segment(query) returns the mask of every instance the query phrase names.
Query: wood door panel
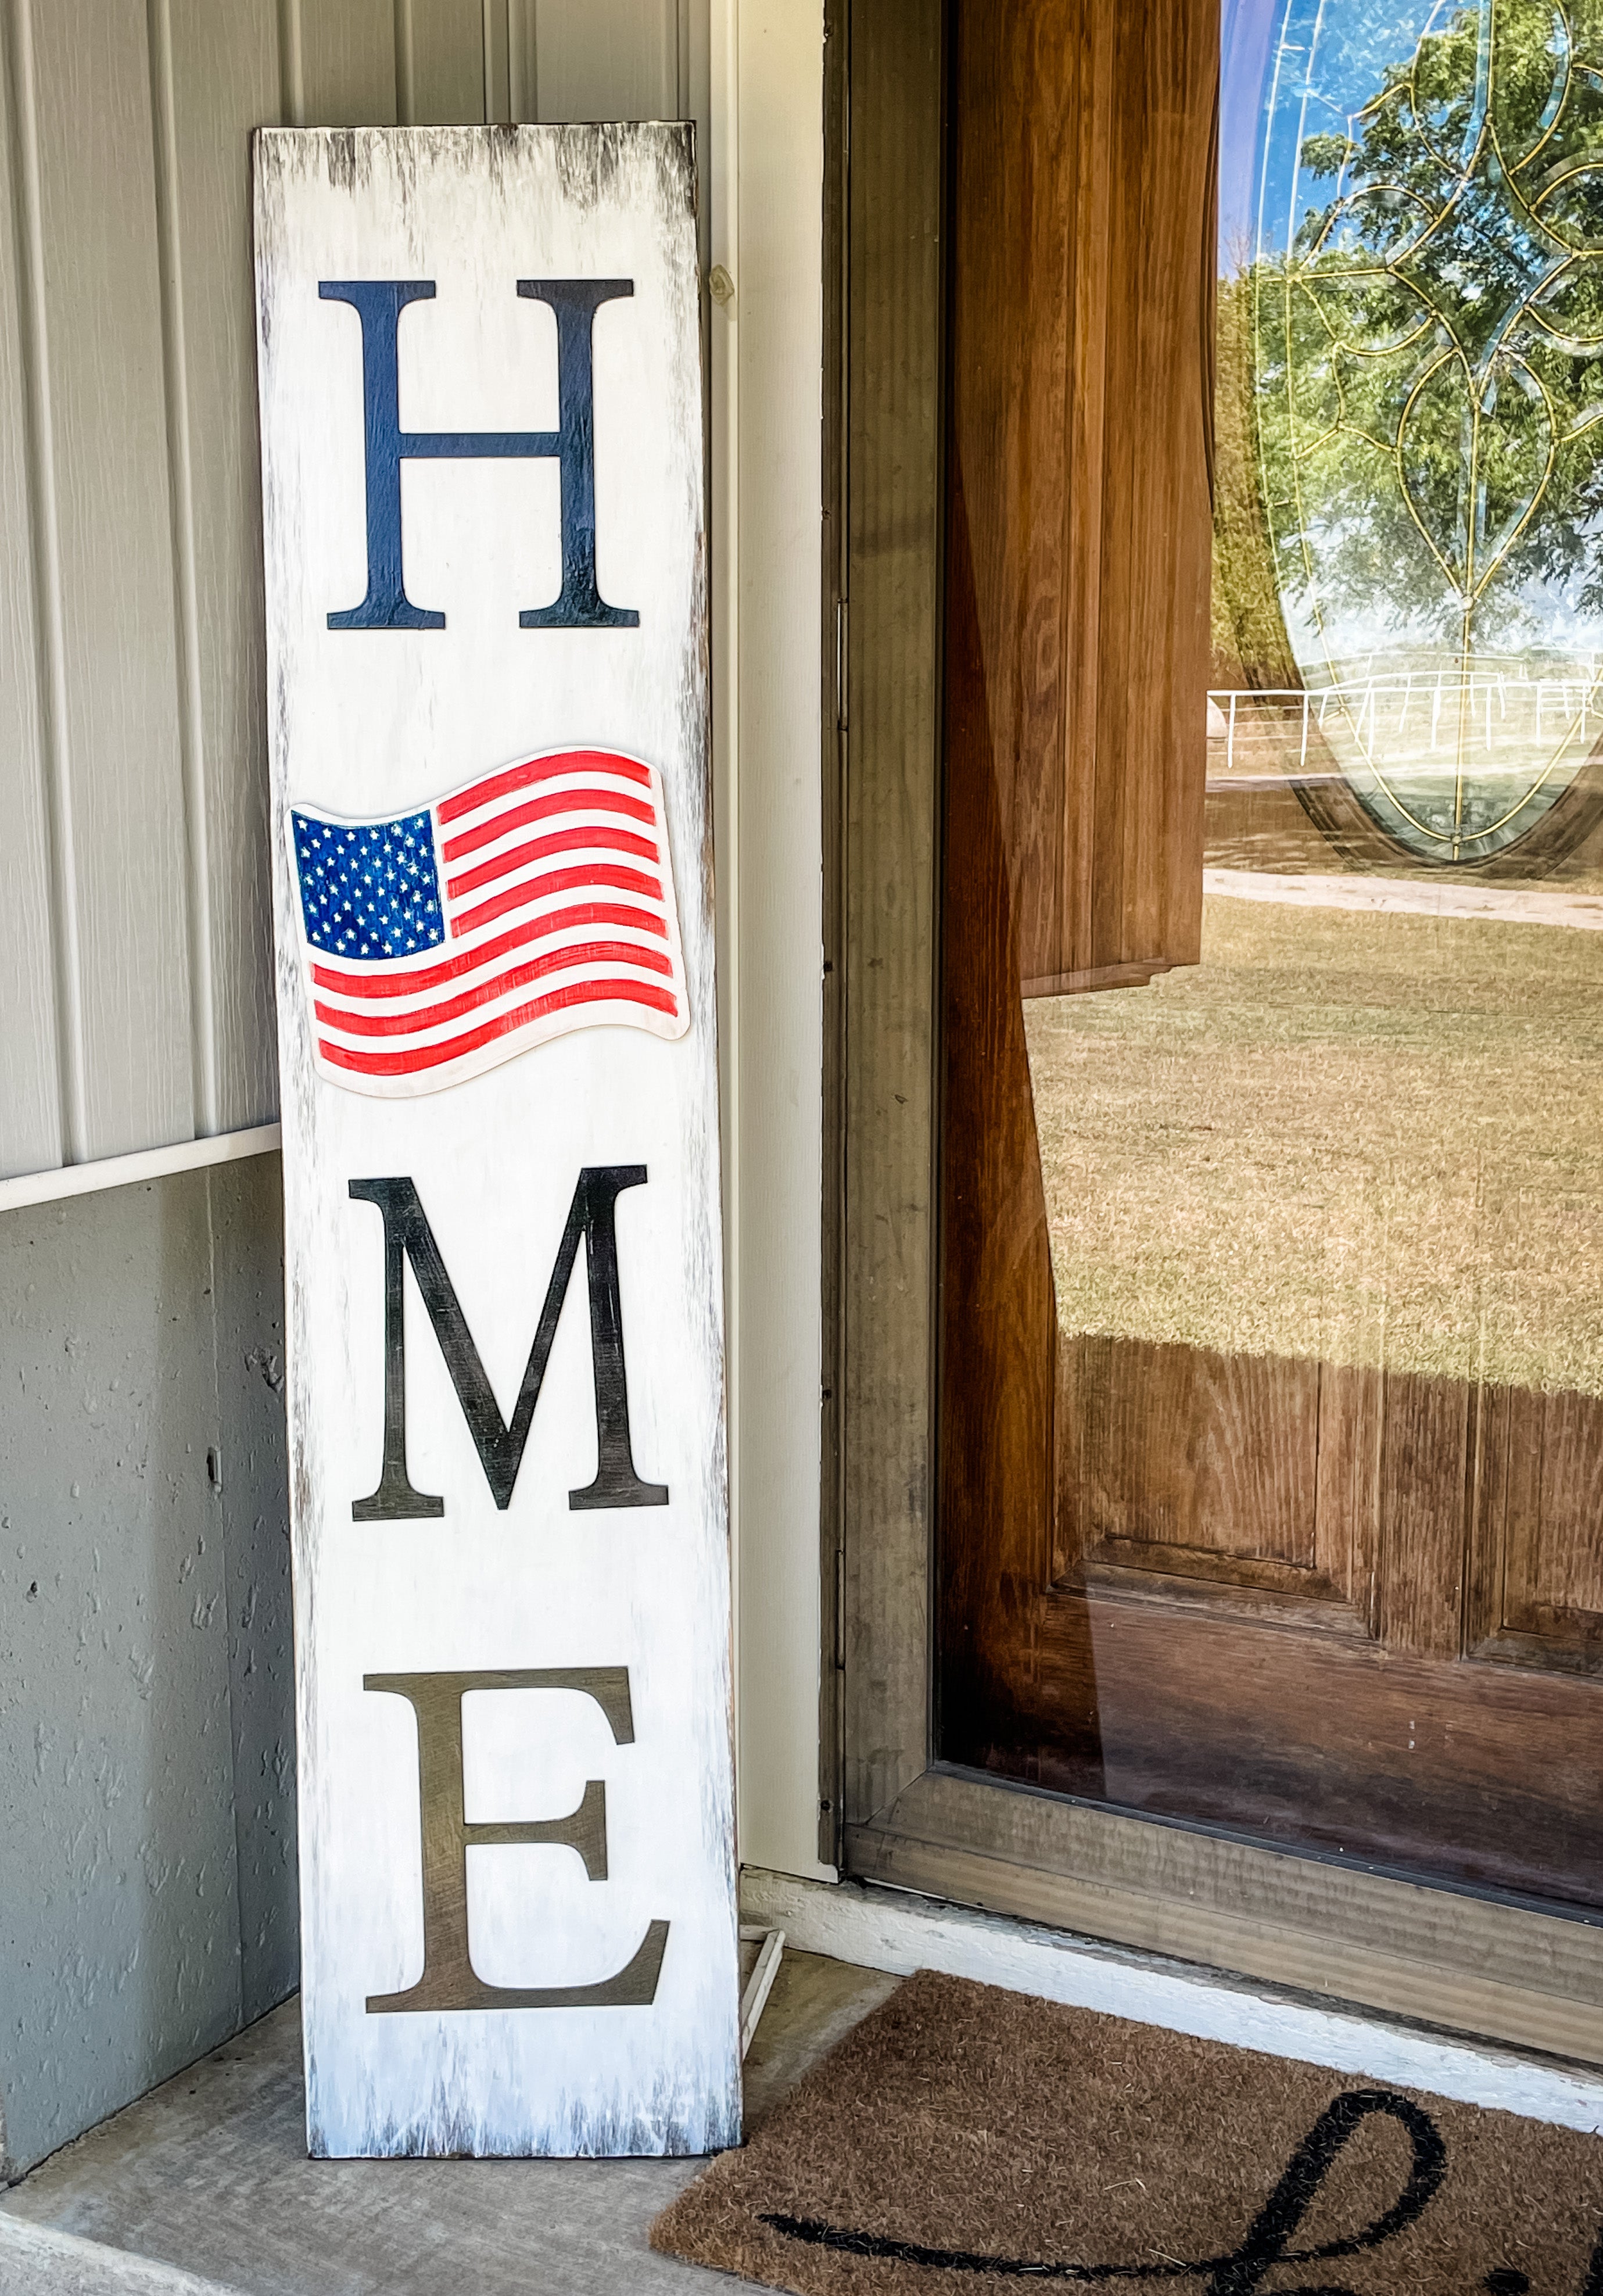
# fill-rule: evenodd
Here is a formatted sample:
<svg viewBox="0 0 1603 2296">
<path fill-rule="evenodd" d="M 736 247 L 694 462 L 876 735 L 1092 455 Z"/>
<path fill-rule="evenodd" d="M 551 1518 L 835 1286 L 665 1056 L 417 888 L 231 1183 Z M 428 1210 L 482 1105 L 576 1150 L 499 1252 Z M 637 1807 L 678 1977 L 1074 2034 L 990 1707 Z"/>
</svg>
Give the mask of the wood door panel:
<svg viewBox="0 0 1603 2296">
<path fill-rule="evenodd" d="M 950 402 L 953 484 L 969 487 L 965 554 L 981 648 L 974 666 L 1008 858 L 1018 979 L 1030 994 L 1146 980 L 1170 964 L 1195 962 L 1199 946 L 1208 604 L 1206 345 L 1211 341 L 1211 136 L 1217 73 L 1217 0 L 1164 0 L 1163 6 L 1114 10 L 1094 0 L 1002 0 L 955 11 L 952 163 L 954 258 Z"/>
<path fill-rule="evenodd" d="M 1316 1547 L 1321 1569 L 1345 1593 L 1348 1605 L 1367 1635 L 1376 1635 L 1378 1623 L 1378 1506 L 1385 1417 L 1385 1381 L 1373 1367 L 1320 1365 L 1320 1439 L 1317 1469 Z"/>
<path fill-rule="evenodd" d="M 994 1735 L 948 1724 L 942 1746 L 945 1759 L 1157 1816 L 1184 1818 L 1403 1869 L 1430 1868 L 1464 1883 L 1603 1903 L 1603 1804 L 1598 1789 L 1596 1686 L 1583 1679 L 1508 1667 L 1453 1666 L 1252 1620 L 1185 1613 L 1164 1605 L 1043 1594 L 1033 1607 L 1008 1680 L 993 1679 L 990 1714 L 1007 1718 Z"/>
<path fill-rule="evenodd" d="M 992 1648 L 1011 1649 L 1022 1619 L 1047 1577 L 1051 1527 L 1056 1307 L 1022 1008 L 1016 991 L 1017 950 L 1010 885 L 980 671 L 981 639 L 961 483 L 953 480 L 948 504 L 947 652 L 948 693 L 942 985 L 940 1218 L 942 1277 L 938 1443 L 940 1482 L 938 1661 L 942 1698 L 958 1708 L 993 1710 Z"/>
<path fill-rule="evenodd" d="M 1503 1389 L 1486 1395 L 1477 1465 L 1475 1517 L 1471 1530 L 1468 1640 L 1475 1657 L 1583 1674 L 1603 1672 L 1603 1399 L 1571 1393 L 1544 1395 Z"/>
<path fill-rule="evenodd" d="M 1467 1382 L 1393 1374 L 1385 1380 L 1377 1585 L 1378 1624 L 1380 1640 L 1394 1647 L 1454 1660 L 1461 1652 L 1463 1636 L 1463 1581 L 1473 1390 Z"/>
<path fill-rule="evenodd" d="M 1465 1653 L 1571 1671 L 1603 1668 L 1603 1401 L 1280 1357 L 1247 1357 L 1102 1335 L 1059 1335 L 1051 1584 L 1288 1617 L 1346 1634 L 1360 1627 L 1393 1648 L 1453 1660 Z"/>
<path fill-rule="evenodd" d="M 1091 1335 L 1062 1334 L 1059 1346 L 1058 1466 L 1054 1577 L 1060 1580 L 1092 1556 L 1138 1564 L 1148 1549 L 1156 1570 L 1184 1569 L 1174 1558 L 1193 1554 L 1201 1576 L 1239 1576 L 1243 1584 L 1288 1585 L 1316 1571 L 1315 1537 L 1320 1386 L 1318 1364 Z"/>
<path fill-rule="evenodd" d="M 1149 1597 L 1160 1590 L 1191 1605 L 1207 1601 L 1259 1616 L 1288 1611 L 1342 1635 L 1372 1632 L 1379 1500 L 1380 1374 L 1306 1358 L 1233 1355 L 1165 1343 L 1065 1333 L 1059 1338 L 1053 1582 L 1062 1586 L 1094 1584 Z M 1444 1496 L 1462 1530 L 1462 1477 Z"/>
<path fill-rule="evenodd" d="M 1594 1398 L 1562 1395 L 1543 1398 L 1542 1445 L 1543 1513 L 1542 1535 L 1533 1575 L 1533 1600 L 1570 1616 L 1603 1617 L 1603 1543 L 1597 1531 L 1603 1516 L 1603 1406 Z"/>
<path fill-rule="evenodd" d="M 1019 989 L 1136 982 L 1198 955 L 1209 545 L 1202 418 L 1218 0 L 1168 0 L 1140 12 L 1087 0 L 967 0 L 952 22 L 950 185 L 953 242 L 945 542 L 945 779 L 942 890 L 937 1679 L 942 1709 L 1004 1722 L 1010 1652 L 1051 1570 L 1057 1311 Z M 1154 326 L 1112 275 L 1116 261 L 1184 282 L 1174 320 Z M 1155 210 L 1144 175 L 1148 152 L 1162 153 L 1184 216 Z"/>
</svg>

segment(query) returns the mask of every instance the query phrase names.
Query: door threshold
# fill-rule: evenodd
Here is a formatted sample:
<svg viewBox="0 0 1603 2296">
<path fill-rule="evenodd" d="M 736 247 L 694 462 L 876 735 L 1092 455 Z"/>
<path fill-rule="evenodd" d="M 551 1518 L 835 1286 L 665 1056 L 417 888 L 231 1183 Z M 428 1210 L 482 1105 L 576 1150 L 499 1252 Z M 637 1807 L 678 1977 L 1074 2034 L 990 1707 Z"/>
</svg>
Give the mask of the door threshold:
<svg viewBox="0 0 1603 2296">
<path fill-rule="evenodd" d="M 949 1768 L 929 1767 L 906 1784 L 871 1823 L 846 1826 L 844 1865 L 856 1878 L 1029 1922 L 1206 1971 L 1227 1971 L 1247 1984 L 1596 2070 L 1603 2067 L 1603 1931 L 1587 1923 L 1350 1868 L 1343 1870 L 1218 1835 L 1155 1824 L 1100 1806 L 1003 1789 Z"/>
<path fill-rule="evenodd" d="M 740 1881 L 742 1918 L 783 1929 L 792 1948 L 899 1975 L 926 1967 L 1059 2002 L 1406 2087 L 1590 2133 L 1603 2133 L 1603 2072 L 1547 2055 L 1534 2055 L 1349 2006 L 1333 2007 L 1315 1998 L 1168 1958 L 1106 1943 L 1013 1916 L 990 1914 L 894 1886 L 850 1881 L 832 1884 L 747 1866 Z"/>
<path fill-rule="evenodd" d="M 1337 1874 L 1359 1875 L 1417 1890 L 1422 1889 L 1546 1919 L 1569 1922 L 1603 1930 L 1603 1907 L 1538 1897 L 1448 1874 L 1424 1872 L 1295 1840 L 1284 1840 L 1242 1826 L 1173 1815 L 1104 1799 L 1067 1792 L 1027 1780 L 957 1764 L 931 1763 L 930 1774 L 1008 1794 L 1032 1797 L 1044 1802 L 1168 1831 L 1182 1837 L 1201 1837 L 1282 1860 L 1294 1859 Z"/>
</svg>

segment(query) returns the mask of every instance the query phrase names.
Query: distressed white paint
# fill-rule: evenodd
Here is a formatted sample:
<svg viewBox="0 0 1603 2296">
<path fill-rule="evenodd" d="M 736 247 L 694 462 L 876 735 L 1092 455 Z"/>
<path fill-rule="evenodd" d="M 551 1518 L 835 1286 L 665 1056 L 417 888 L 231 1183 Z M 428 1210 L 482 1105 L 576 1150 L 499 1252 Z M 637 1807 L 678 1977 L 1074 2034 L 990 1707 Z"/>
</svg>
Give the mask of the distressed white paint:
<svg viewBox="0 0 1603 2296">
<path fill-rule="evenodd" d="M 741 1877 L 741 1905 L 748 1921 L 782 1924 L 791 1947 L 897 1974 L 928 1968 L 1026 1994 L 1406 2087 L 1590 2133 L 1603 2133 L 1603 2075 L 1365 2016 L 1321 2008 L 1296 1997 L 1012 1919 L 956 1907 L 908 1892 L 858 1885 L 822 1886 L 779 1874 L 746 1869 Z"/>
<path fill-rule="evenodd" d="M 692 173 L 690 137 L 682 127 L 265 132 L 257 149 L 257 252 L 290 1372 L 308 2121 L 314 2151 L 334 2153 L 700 2151 L 739 2135 L 739 1987 L 733 1898 L 716 1081 L 705 693 L 702 450 Z M 662 773 L 691 1014 L 679 1042 L 594 1028 L 541 1046 L 450 1090 L 400 1103 L 344 1090 L 315 1074 L 282 831 L 283 810 L 302 800 L 355 818 L 425 804 L 467 777 L 519 754 L 593 743 L 650 760 Z M 595 1417 L 582 1271 L 566 1302 L 511 1506 L 497 1513 L 410 1275 L 406 1279 L 411 1479 L 446 1498 L 443 1520 L 357 1524 L 351 1505 L 376 1486 L 382 1427 L 382 1231 L 377 1211 L 347 1194 L 352 1178 L 409 1175 L 420 1194 L 503 1413 L 511 1410 L 580 1167 L 639 1163 L 645 1185 L 617 1201 L 634 1458 L 667 1506 L 576 1513 L 566 1496 L 595 1466 Z M 408 309 L 400 327 L 400 411 L 404 427 L 544 430 L 557 421 L 554 319 L 518 298 L 518 278 L 631 277 L 634 296 L 602 307 L 594 325 L 596 520 L 601 594 L 641 614 L 638 630 L 520 631 L 519 611 L 560 587 L 555 464 L 537 462 L 410 462 L 402 479 L 408 594 L 444 611 L 444 630 L 329 631 L 329 610 L 359 599 L 365 585 L 361 352 L 356 312 L 319 299 L 319 279 L 430 278 L 438 297 Z M 470 1697 L 464 1707 L 466 1816 L 470 1822 L 566 1816 L 593 1777 L 607 1786 L 609 1879 L 560 1847 L 481 1847 L 470 1854 L 470 1923 L 477 1973 L 489 1985 L 554 1986 L 604 1980 L 627 1962 L 652 1919 L 671 1924 L 655 2003 L 650 2007 L 366 2014 L 365 1997 L 413 1984 L 422 1964 L 416 1734 L 406 1702 L 363 1691 L 364 1673 L 626 1666 L 635 1741 L 615 1746 L 598 1707 L 570 1693 L 518 1691 Z"/>
</svg>

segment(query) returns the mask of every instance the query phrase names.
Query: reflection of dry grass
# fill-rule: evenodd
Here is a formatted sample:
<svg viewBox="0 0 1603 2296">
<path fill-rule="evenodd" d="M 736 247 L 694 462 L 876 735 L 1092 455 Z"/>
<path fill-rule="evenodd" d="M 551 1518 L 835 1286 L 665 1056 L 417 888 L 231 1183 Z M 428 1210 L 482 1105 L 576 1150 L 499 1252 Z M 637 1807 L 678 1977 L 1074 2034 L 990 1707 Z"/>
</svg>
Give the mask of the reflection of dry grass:
<svg viewBox="0 0 1603 2296">
<path fill-rule="evenodd" d="M 1347 913 L 1208 898 L 1202 964 L 1137 989 L 1035 1001 L 1026 1010 L 1061 1324 L 1063 1327 L 1234 1351 L 1273 1353 L 1603 1394 L 1603 933 L 1506 922 Z"/>
<path fill-rule="evenodd" d="M 1357 859 L 1342 852 L 1320 832 L 1299 800 L 1290 781 L 1300 763 L 1297 744 L 1288 737 L 1276 743 L 1266 735 L 1247 757 L 1245 766 L 1233 775 L 1226 771 L 1224 741 L 1209 739 L 1206 811 L 1206 857 L 1208 865 L 1292 873 L 1345 873 L 1360 867 L 1365 874 L 1403 881 L 1423 880 L 1432 874 L 1405 855 L 1386 859 L 1378 843 Z M 1506 866 L 1484 882 L 1530 883 L 1590 892 L 1603 891 L 1603 832 L 1594 829 L 1560 860 L 1524 881 L 1514 868 Z M 1326 755 L 1320 763 L 1320 774 L 1336 775 L 1333 761 Z M 1461 882 L 1475 882 L 1476 872 L 1465 870 Z"/>
</svg>

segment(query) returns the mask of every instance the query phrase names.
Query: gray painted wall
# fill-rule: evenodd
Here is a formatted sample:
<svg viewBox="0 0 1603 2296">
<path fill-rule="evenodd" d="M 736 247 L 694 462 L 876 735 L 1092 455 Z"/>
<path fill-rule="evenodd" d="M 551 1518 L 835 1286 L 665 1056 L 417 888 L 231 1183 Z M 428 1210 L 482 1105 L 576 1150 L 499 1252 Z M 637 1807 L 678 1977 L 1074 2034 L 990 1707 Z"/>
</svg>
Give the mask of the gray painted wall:
<svg viewBox="0 0 1603 2296">
<path fill-rule="evenodd" d="M 5 2170 L 14 2175 L 258 2015 L 293 1989 L 297 1973 L 293 1722 L 283 1408 L 282 1235 L 277 1158 L 267 1157 L 0 1216 L 0 2086 Z"/>
</svg>

